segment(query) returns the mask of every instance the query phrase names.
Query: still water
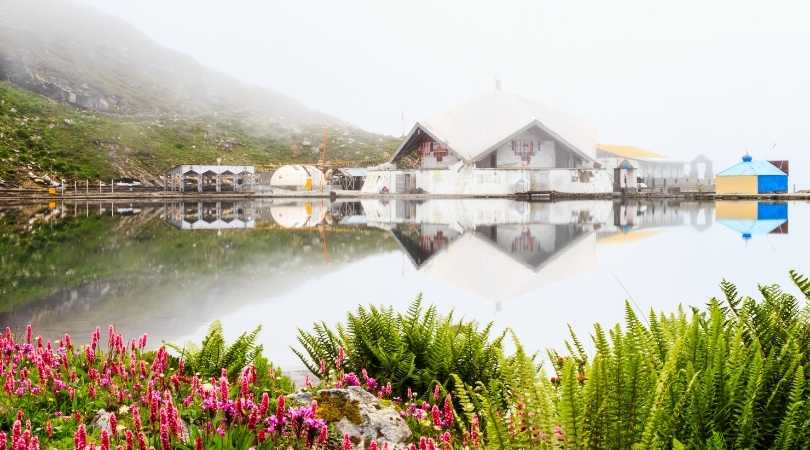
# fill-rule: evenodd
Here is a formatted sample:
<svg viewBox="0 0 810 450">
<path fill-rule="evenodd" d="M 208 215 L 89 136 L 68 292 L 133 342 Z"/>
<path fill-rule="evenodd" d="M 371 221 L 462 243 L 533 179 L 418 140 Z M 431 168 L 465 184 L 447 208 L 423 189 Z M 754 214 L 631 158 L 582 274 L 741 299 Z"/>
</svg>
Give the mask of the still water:
<svg viewBox="0 0 810 450">
<path fill-rule="evenodd" d="M 261 324 L 265 354 L 284 368 L 300 367 L 289 347 L 295 345 L 296 330 L 321 320 L 334 324 L 359 304 L 386 304 L 403 310 L 417 294 L 444 311 L 515 330 L 529 350 L 561 346 L 569 323 L 585 337 L 594 321 L 612 324 L 622 319 L 626 299 L 639 311 L 703 304 L 712 295 L 720 295 L 718 284 L 724 277 L 737 283 L 743 293 L 755 294 L 757 283 L 780 283 L 788 287 L 788 269 L 810 272 L 810 206 L 806 203 L 645 201 L 579 201 L 548 203 L 525 203 L 508 200 L 350 201 L 345 202 L 274 200 L 226 202 L 134 203 L 89 202 L 0 205 L 0 326 L 21 330 L 30 322 L 42 336 L 55 337 L 65 332 L 84 337 L 97 325 L 114 324 L 128 336 L 149 332 L 152 343 L 199 341 L 212 321 L 220 319 L 229 337 Z"/>
</svg>

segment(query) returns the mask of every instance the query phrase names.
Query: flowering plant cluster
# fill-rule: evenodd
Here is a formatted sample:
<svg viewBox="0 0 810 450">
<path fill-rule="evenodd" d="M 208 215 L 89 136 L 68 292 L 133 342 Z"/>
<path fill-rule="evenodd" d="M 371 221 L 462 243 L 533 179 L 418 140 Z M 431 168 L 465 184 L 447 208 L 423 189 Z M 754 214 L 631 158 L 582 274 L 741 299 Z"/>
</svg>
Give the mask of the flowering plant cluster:
<svg viewBox="0 0 810 450">
<path fill-rule="evenodd" d="M 17 412 L 12 418 L 0 418 L 0 442 L 0 450 L 38 450 L 42 448 L 65 448 L 77 450 L 142 450 L 183 448 L 318 449 L 356 449 L 348 435 L 340 437 L 318 413 L 320 407 L 315 399 L 308 405 L 289 405 L 283 393 L 267 392 L 253 364 L 244 368 L 235 379 L 230 379 L 225 368 L 216 376 L 204 377 L 199 374 L 188 374 L 185 361 L 172 356 L 163 345 L 149 352 L 147 334 L 127 342 L 111 325 L 107 330 L 106 343 L 102 344 L 102 332 L 98 327 L 91 333 L 88 345 L 77 346 L 68 334 L 52 342 L 35 336 L 29 324 L 24 340 L 18 340 L 8 327 L 0 336 L 0 377 L 3 387 L 0 397 L 0 408 Z M 318 387 L 360 386 L 397 408 L 415 432 L 415 441 L 402 450 L 448 450 L 452 448 L 455 417 L 450 393 L 443 396 L 437 384 L 430 400 L 419 403 L 410 388 L 406 401 L 392 397 L 391 383 L 380 383 L 364 369 L 359 374 L 337 370 L 331 371 L 334 381 L 322 380 Z M 371 440 L 366 448 L 375 450 L 396 450 L 387 443 Z"/>
<path fill-rule="evenodd" d="M 88 345 L 76 349 L 69 334 L 52 343 L 34 335 L 29 325 L 24 340 L 19 341 L 7 327 L 0 337 L 0 375 L 3 381 L 0 410 L 19 410 L 10 423 L 7 418 L 0 418 L 0 429 L 12 432 L 0 432 L 0 450 L 14 450 L 50 448 L 145 450 L 179 448 L 326 448 L 329 432 L 328 424 L 317 416 L 317 402 L 300 407 L 286 406 L 283 394 L 273 398 L 257 384 L 256 368 L 248 365 L 232 384 L 225 371 L 217 378 L 204 379 L 197 375 L 184 375 L 184 362 L 170 356 L 163 345 L 153 352 L 147 350 L 147 335 L 126 343 L 111 325 L 108 329 L 106 347 L 101 346 L 102 334 L 98 327 L 91 335 Z M 97 420 L 102 412 L 105 420 Z"/>
</svg>

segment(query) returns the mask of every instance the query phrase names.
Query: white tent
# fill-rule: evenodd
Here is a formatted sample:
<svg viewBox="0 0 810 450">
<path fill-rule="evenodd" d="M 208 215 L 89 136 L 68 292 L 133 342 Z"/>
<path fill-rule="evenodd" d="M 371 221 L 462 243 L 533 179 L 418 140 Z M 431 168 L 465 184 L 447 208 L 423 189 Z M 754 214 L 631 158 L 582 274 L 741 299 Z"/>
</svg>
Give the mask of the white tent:
<svg viewBox="0 0 810 450">
<path fill-rule="evenodd" d="M 322 190 L 326 185 L 326 179 L 323 173 L 317 167 L 309 165 L 285 165 L 276 170 L 273 174 L 270 181 L 271 187 L 290 190 Z"/>
</svg>

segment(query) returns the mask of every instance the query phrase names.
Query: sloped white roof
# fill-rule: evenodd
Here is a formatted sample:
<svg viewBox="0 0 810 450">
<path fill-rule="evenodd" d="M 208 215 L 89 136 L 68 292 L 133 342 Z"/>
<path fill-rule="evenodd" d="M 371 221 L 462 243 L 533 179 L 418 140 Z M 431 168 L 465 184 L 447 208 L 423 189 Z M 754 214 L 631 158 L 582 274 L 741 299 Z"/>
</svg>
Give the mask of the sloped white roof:
<svg viewBox="0 0 810 450">
<path fill-rule="evenodd" d="M 495 91 L 470 100 L 427 120 L 418 122 L 414 130 L 421 126 L 434 138 L 445 143 L 460 157 L 469 161 L 478 159 L 516 133 L 535 125 L 567 144 L 576 152 L 591 160 L 595 159 L 596 131 L 583 121 L 549 107 L 539 102 L 501 91 Z"/>
</svg>

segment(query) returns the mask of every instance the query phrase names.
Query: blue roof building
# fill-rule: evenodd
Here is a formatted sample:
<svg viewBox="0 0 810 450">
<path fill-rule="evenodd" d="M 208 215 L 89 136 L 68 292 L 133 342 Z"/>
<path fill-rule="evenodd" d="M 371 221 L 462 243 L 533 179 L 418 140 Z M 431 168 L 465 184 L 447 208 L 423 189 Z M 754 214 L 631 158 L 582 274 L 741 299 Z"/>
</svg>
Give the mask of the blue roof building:
<svg viewBox="0 0 810 450">
<path fill-rule="evenodd" d="M 755 194 L 786 193 L 788 189 L 788 175 L 768 161 L 760 160 L 754 161 L 750 155 L 745 155 L 741 162 L 717 174 L 715 182 L 717 194 Z"/>
</svg>

